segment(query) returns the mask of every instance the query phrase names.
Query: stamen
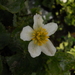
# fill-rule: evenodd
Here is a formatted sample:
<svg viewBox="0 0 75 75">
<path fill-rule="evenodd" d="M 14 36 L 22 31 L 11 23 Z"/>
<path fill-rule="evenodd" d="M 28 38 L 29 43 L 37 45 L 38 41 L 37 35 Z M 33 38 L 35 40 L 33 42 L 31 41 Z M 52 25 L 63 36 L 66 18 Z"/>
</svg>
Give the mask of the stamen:
<svg viewBox="0 0 75 75">
<path fill-rule="evenodd" d="M 50 37 L 46 35 L 49 33 L 46 31 L 47 30 L 41 27 L 35 30 L 34 31 L 32 35 L 32 39 L 34 42 L 36 44 L 40 46 L 44 44 L 49 40 L 46 40 Z"/>
</svg>

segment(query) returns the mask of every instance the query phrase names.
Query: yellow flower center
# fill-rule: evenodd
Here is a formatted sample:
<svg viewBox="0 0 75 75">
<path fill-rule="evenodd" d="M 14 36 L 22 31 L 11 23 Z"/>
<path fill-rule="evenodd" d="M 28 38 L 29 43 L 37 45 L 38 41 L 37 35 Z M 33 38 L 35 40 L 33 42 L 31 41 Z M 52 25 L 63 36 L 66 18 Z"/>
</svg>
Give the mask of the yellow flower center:
<svg viewBox="0 0 75 75">
<path fill-rule="evenodd" d="M 49 36 L 47 36 L 48 32 L 46 31 L 47 30 L 41 27 L 33 31 L 32 38 L 32 39 L 34 42 L 36 44 L 40 46 L 44 44 L 48 41 Z"/>
</svg>

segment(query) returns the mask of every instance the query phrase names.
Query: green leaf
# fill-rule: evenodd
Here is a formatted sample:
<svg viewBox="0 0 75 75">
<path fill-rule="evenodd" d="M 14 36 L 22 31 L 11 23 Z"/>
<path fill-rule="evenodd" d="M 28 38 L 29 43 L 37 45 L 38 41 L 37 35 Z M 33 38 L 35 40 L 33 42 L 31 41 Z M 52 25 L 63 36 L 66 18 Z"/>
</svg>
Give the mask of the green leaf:
<svg viewBox="0 0 75 75">
<path fill-rule="evenodd" d="M 32 75 L 30 74 L 39 75 L 45 75 L 45 72 L 46 74 L 44 67 L 43 69 L 45 60 L 41 61 L 43 60 L 39 57 L 34 59 L 28 54 L 27 56 L 25 53 L 20 54 L 22 53 L 18 54 L 17 54 L 13 56 L 7 58 L 7 61 L 14 75 L 24 75 L 22 74 L 27 75 Z M 41 71 L 42 71 L 42 72 L 41 73 Z"/>
<path fill-rule="evenodd" d="M 61 51 L 57 52 L 56 56 L 59 60 L 60 66 L 64 72 L 69 71 L 72 67 L 72 63 L 75 61 L 73 56 L 71 54 L 64 52 L 59 52 Z"/>
<path fill-rule="evenodd" d="M 70 68 L 71 70 L 72 68 L 75 64 L 74 65 L 75 61 L 74 58 L 71 54 L 63 52 L 58 51 L 54 57 L 50 57 L 50 58 L 47 62 L 48 66 L 47 65 L 46 70 L 48 68 L 48 72 L 52 75 L 69 75 L 70 71 L 69 73 Z"/>
<path fill-rule="evenodd" d="M 16 13 L 20 11 L 24 5 L 24 1 L 26 0 L 17 0 L 13 1 L 9 1 L 7 6 L 7 4 L 5 5 L 0 4 L 0 8 L 4 10 L 6 10 L 12 13 Z"/>
<path fill-rule="evenodd" d="M 49 73 L 52 75 L 60 75 L 61 71 L 62 73 L 62 68 L 60 66 L 59 60 L 55 57 L 50 57 L 52 58 L 48 61 L 47 62 L 49 70 Z"/>
<path fill-rule="evenodd" d="M 4 10 L 8 10 L 8 11 L 10 10 L 6 7 L 0 4 L 0 9 Z"/>
</svg>

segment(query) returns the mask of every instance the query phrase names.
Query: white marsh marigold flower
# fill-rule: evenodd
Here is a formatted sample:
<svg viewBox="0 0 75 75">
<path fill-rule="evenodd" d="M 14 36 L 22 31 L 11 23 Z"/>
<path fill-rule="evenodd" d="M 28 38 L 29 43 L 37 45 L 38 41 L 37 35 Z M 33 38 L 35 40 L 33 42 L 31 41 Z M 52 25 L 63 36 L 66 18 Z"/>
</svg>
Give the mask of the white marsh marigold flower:
<svg viewBox="0 0 75 75">
<path fill-rule="evenodd" d="M 56 52 L 56 48 L 53 46 L 52 42 L 48 39 L 50 35 L 54 34 L 58 27 L 56 23 L 49 23 L 45 25 L 43 24 L 43 20 L 41 16 L 39 14 L 35 14 L 37 15 L 34 15 L 34 22 L 33 29 L 29 26 L 24 27 L 22 31 L 21 30 L 20 38 L 24 41 L 28 41 L 33 40 L 29 43 L 28 48 L 28 50 L 30 54 L 33 58 L 39 56 L 41 53 L 42 52 L 45 54 L 49 56 L 54 56 L 55 52 Z"/>
</svg>

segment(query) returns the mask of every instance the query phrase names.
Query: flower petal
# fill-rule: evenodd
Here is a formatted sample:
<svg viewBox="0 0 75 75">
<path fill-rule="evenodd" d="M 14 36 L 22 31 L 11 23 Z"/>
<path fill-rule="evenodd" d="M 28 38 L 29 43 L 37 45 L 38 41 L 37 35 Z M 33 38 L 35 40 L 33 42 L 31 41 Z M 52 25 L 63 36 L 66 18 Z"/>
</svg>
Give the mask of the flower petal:
<svg viewBox="0 0 75 75">
<path fill-rule="evenodd" d="M 48 40 L 48 42 L 42 46 L 41 47 L 42 52 L 47 55 L 50 56 L 54 56 L 55 52 L 56 52 L 56 48 L 55 48 L 50 40 Z"/>
<path fill-rule="evenodd" d="M 35 42 L 32 41 L 29 43 L 28 50 L 32 58 L 33 57 L 34 58 L 40 55 L 41 54 L 41 50 L 39 46 L 33 43 Z"/>
<path fill-rule="evenodd" d="M 34 16 L 34 23 L 33 28 L 35 29 L 43 26 L 43 21 L 42 17 L 38 14 L 37 14 L 35 15 Z"/>
<path fill-rule="evenodd" d="M 56 23 L 49 23 L 45 25 L 44 26 L 44 27 L 47 31 L 49 36 L 53 34 L 54 34 L 58 27 Z"/>
<path fill-rule="evenodd" d="M 32 37 L 32 34 L 33 30 L 30 26 L 26 26 L 26 28 L 25 26 L 20 34 L 20 38 L 24 41 L 30 41 Z"/>
</svg>

